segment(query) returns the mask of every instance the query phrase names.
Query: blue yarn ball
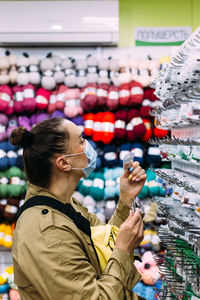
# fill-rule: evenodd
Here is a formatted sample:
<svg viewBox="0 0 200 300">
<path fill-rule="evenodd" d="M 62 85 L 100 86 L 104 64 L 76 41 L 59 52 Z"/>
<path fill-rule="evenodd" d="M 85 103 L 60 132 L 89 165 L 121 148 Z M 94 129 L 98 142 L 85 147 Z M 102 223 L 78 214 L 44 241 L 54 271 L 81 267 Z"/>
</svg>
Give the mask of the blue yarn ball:
<svg viewBox="0 0 200 300">
<path fill-rule="evenodd" d="M 151 147 L 153 146 L 149 147 L 147 152 L 146 161 L 149 166 L 153 168 L 157 168 L 160 167 L 161 161 L 160 149 L 157 147 Z"/>
<path fill-rule="evenodd" d="M 116 146 L 114 145 L 108 144 L 110 145 L 105 145 L 103 150 L 104 152 L 104 165 L 110 167 L 116 166 L 118 163 L 118 158 Z"/>
<path fill-rule="evenodd" d="M 113 169 L 114 179 L 118 178 L 119 177 L 124 173 L 124 169 L 121 167 L 117 167 Z"/>
<path fill-rule="evenodd" d="M 113 170 L 114 172 L 114 169 L 106 167 L 104 169 L 104 178 L 105 180 L 112 179 L 113 179 L 114 174 Z"/>
<path fill-rule="evenodd" d="M 119 158 L 120 162 L 120 166 L 124 167 L 123 166 L 123 162 L 124 156 L 130 152 L 131 148 L 131 143 L 127 143 L 123 144 L 120 148 Z"/>
<path fill-rule="evenodd" d="M 133 143 L 131 147 L 131 151 L 134 155 L 134 161 L 138 161 L 142 166 L 144 159 L 144 152 L 143 145 L 140 143 Z"/>
<path fill-rule="evenodd" d="M 9 161 L 7 155 L 7 142 L 1 142 L 0 145 L 0 170 L 6 170 L 9 166 Z"/>
<path fill-rule="evenodd" d="M 8 292 L 10 288 L 9 284 L 8 283 L 4 283 L 6 284 L 0 285 L 0 294 L 3 294 L 8 293 Z"/>
<path fill-rule="evenodd" d="M 7 143 L 7 151 L 16 151 L 20 148 L 19 147 L 12 145 L 8 140 Z"/>
</svg>

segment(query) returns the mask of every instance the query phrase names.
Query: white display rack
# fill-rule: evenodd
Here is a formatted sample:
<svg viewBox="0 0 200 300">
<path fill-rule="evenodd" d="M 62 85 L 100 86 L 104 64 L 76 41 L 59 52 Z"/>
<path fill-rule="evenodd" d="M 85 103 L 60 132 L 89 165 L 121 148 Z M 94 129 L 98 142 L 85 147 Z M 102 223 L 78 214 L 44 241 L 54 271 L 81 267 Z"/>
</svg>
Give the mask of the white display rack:
<svg viewBox="0 0 200 300">
<path fill-rule="evenodd" d="M 197 163 L 177 158 L 172 158 L 174 159 L 171 159 L 172 164 L 172 168 L 178 170 L 179 170 L 188 174 L 191 174 L 192 176 L 196 176 L 200 178 L 200 163 Z"/>
<path fill-rule="evenodd" d="M 200 137 L 200 125 L 196 126 L 195 125 L 193 126 L 190 125 L 190 126 L 182 128 L 172 128 L 171 131 L 171 136 L 174 136 L 175 138 L 184 139 L 199 139 Z"/>
<path fill-rule="evenodd" d="M 200 205 L 199 197 L 200 193 L 200 163 L 198 163 L 200 140 L 200 49 L 200 26 L 183 45 L 179 47 L 166 68 L 162 70 L 157 78 L 153 83 L 156 89 L 155 94 L 161 99 L 161 105 L 153 111 L 156 118 L 156 126 L 165 129 L 171 129 L 171 138 L 168 137 L 163 140 L 153 139 L 149 142 L 160 145 L 165 144 L 161 148 L 167 153 L 172 163 L 172 170 L 157 169 L 153 171 L 159 176 L 165 180 L 173 187 L 174 191 L 171 197 L 155 199 L 158 205 L 159 209 L 168 218 L 168 224 L 160 227 L 159 235 L 166 250 L 162 263 L 156 258 L 163 277 L 164 283 L 159 298 L 162 299 L 185 299 L 192 300 L 200 299 L 200 217 L 198 212 Z M 192 155 L 196 155 L 194 159 Z"/>
<path fill-rule="evenodd" d="M 186 191 L 200 194 L 200 189 L 199 180 L 198 176 L 196 176 L 188 174 L 184 171 L 180 171 L 180 174 L 175 174 L 174 170 L 170 169 L 155 169 L 157 170 L 153 170 L 157 175 L 168 182 L 168 183 L 176 185 L 184 188 Z"/>
<path fill-rule="evenodd" d="M 167 198 L 159 197 L 155 197 L 155 200 L 158 205 L 159 209 L 167 215 L 170 220 L 177 223 L 183 230 L 183 235 L 178 234 L 176 235 L 180 237 L 189 243 L 193 245 L 195 243 L 196 250 L 198 251 L 198 255 L 200 256 L 200 217 L 196 215 L 194 210 L 189 207 L 185 206 L 183 207 L 180 202 L 181 201 L 178 201 L 172 197 Z M 175 215 L 173 212 L 175 210 L 180 212 L 181 213 Z M 187 225 L 188 220 L 192 220 L 189 227 L 188 224 Z"/>
</svg>

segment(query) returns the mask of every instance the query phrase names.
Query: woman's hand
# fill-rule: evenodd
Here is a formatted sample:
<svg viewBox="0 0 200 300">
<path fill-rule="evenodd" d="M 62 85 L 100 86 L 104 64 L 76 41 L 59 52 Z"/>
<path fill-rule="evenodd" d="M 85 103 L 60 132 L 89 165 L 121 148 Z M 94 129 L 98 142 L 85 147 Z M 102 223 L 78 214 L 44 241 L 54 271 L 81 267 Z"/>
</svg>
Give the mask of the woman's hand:
<svg viewBox="0 0 200 300">
<path fill-rule="evenodd" d="M 133 170 L 130 174 L 130 170 L 125 170 L 124 174 L 120 177 L 120 201 L 121 201 L 126 205 L 131 208 L 132 204 L 133 201 L 136 197 L 141 191 L 144 185 L 145 181 L 147 177 L 144 170 L 141 168 L 138 162 L 133 162 L 132 164 Z"/>
<path fill-rule="evenodd" d="M 144 237 L 144 224 L 143 224 L 140 210 L 137 208 L 135 213 L 131 210 L 129 216 L 125 222 L 121 225 L 118 233 L 115 247 L 125 251 L 130 255 L 133 251 L 133 250 L 137 248 L 143 239 Z"/>
</svg>

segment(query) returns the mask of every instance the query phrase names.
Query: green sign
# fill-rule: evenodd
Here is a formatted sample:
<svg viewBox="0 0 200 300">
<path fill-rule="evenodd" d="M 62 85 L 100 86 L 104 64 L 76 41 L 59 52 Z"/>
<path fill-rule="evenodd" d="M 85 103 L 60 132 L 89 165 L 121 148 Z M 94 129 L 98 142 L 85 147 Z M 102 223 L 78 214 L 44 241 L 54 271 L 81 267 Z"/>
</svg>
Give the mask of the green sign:
<svg viewBox="0 0 200 300">
<path fill-rule="evenodd" d="M 135 27 L 135 45 L 138 46 L 178 46 L 182 44 L 190 35 L 192 32 L 192 27 L 187 26 L 189 27 Z"/>
</svg>

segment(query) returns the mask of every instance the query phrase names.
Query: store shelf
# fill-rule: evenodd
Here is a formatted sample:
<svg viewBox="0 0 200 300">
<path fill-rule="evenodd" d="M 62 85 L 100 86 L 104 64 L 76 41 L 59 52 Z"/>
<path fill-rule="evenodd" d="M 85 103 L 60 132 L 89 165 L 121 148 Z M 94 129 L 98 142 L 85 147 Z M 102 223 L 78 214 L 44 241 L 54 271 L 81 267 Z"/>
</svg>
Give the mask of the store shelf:
<svg viewBox="0 0 200 300">
<path fill-rule="evenodd" d="M 199 138 L 200 136 L 200 119 L 199 121 L 195 120 L 189 120 L 189 122 L 183 122 L 180 120 L 176 120 L 178 121 L 170 122 L 165 122 L 165 124 L 162 124 L 162 123 L 158 126 L 162 129 L 166 129 L 167 128 L 172 131 L 171 132 L 172 136 L 174 136 L 178 138 Z M 169 112 L 170 114 L 170 111 Z"/>
<path fill-rule="evenodd" d="M 182 239 L 175 237 L 171 234 L 167 228 L 160 228 L 159 233 L 161 240 L 163 244 L 169 251 L 162 257 L 158 256 L 154 253 L 154 257 L 158 265 L 164 281 L 169 289 L 169 292 L 176 296 L 179 299 L 186 299 L 182 297 L 191 296 L 195 296 L 198 300 L 200 296 L 200 283 L 199 279 L 200 273 L 200 260 L 193 252 L 191 247 L 185 243 Z"/>
<path fill-rule="evenodd" d="M 161 144 L 170 145 L 174 145 L 191 146 L 200 146 L 200 139 L 199 137 L 199 141 L 192 139 L 188 138 L 184 139 L 180 139 L 173 136 L 173 138 L 167 137 L 162 139 L 156 138 L 151 138 L 149 141 L 150 144 L 155 145 L 163 145 Z"/>
<path fill-rule="evenodd" d="M 200 176 L 195 176 L 187 174 L 185 174 L 185 171 L 181 174 L 180 179 L 177 177 L 178 173 L 175 177 L 174 170 L 167 170 L 167 168 L 164 172 L 163 169 L 152 169 L 157 175 L 168 182 L 168 183 L 177 185 L 184 188 L 186 191 L 195 193 L 200 194 L 199 177 Z"/>
<path fill-rule="evenodd" d="M 195 123 L 193 127 L 190 123 L 190 125 L 183 127 L 171 128 L 171 135 L 175 137 L 175 138 L 184 139 L 199 139 L 200 137 L 200 123 L 199 125 L 195 125 Z"/>
<path fill-rule="evenodd" d="M 200 142 L 200 102 L 199 85 L 200 81 L 199 74 L 200 36 L 200 26 L 190 37 L 190 38 L 179 47 L 168 65 L 159 73 L 157 79 L 153 83 L 155 87 L 155 94 L 159 96 L 161 103 L 160 107 L 155 108 L 151 115 L 156 115 L 156 123 L 159 128 L 171 130 L 171 138 L 159 139 L 151 139 L 150 143 L 156 145 L 164 145 L 160 147 L 163 158 L 170 159 L 172 170 L 167 170 L 159 169 L 153 170 L 157 175 L 169 183 L 173 190 L 172 196 L 164 198 L 158 197 L 154 198 L 158 206 L 158 211 L 168 219 L 167 225 L 161 225 L 158 232 L 163 246 L 166 250 L 162 261 L 159 257 L 155 257 L 163 277 L 164 283 L 158 299 L 180 299 L 195 300 L 200 299 L 200 215 L 198 210 L 199 206 L 200 192 L 200 164 L 190 157 L 198 157 Z"/>
<path fill-rule="evenodd" d="M 176 158 L 172 158 L 171 160 L 172 164 L 172 168 L 175 169 L 180 170 L 180 171 L 191 175 L 194 176 L 200 177 L 200 163 L 196 163 L 191 161 L 187 161 L 182 159 Z"/>
<path fill-rule="evenodd" d="M 195 246 L 197 249 L 199 257 L 200 257 L 200 217 L 196 215 L 194 208 L 184 206 L 178 201 L 168 197 L 166 198 L 159 197 L 155 197 L 155 200 L 158 205 L 159 208 L 164 214 L 168 219 L 177 224 L 177 230 L 174 231 L 174 235 L 178 236 L 184 240 L 191 244 L 195 243 Z"/>
</svg>

